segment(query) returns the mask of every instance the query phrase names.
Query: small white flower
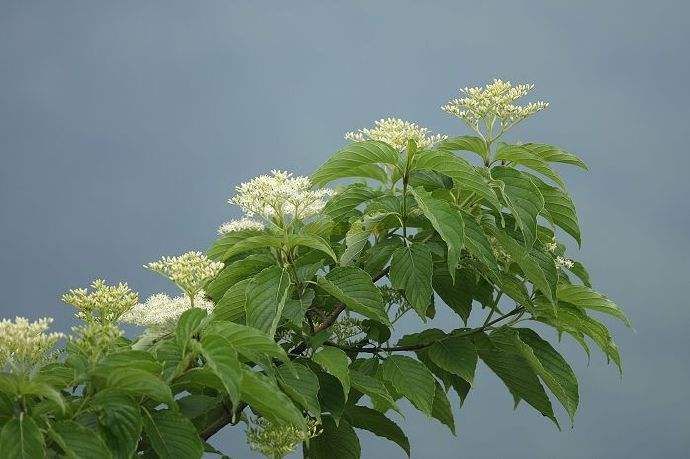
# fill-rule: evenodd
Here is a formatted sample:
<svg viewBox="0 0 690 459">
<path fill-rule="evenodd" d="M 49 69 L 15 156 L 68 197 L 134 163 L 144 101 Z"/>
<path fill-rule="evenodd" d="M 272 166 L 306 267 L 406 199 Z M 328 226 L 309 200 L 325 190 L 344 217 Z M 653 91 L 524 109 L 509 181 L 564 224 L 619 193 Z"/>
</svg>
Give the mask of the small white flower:
<svg viewBox="0 0 690 459">
<path fill-rule="evenodd" d="M 174 327 L 181 314 L 192 306 L 189 297 L 185 295 L 175 297 L 171 297 L 163 293 L 159 293 L 151 296 L 143 303 L 135 305 L 133 308 L 121 317 L 120 321 L 124 323 L 141 326 L 158 331 L 169 331 Z M 212 302 L 205 299 L 203 291 L 199 291 L 194 299 L 194 307 L 205 309 L 210 313 L 214 306 Z"/>
<path fill-rule="evenodd" d="M 224 264 L 210 259 L 204 254 L 200 252 L 188 252 L 179 256 L 169 257 L 163 257 L 158 261 L 143 266 L 166 277 L 172 281 L 190 297 L 196 297 L 203 287 L 223 269 Z"/>
<path fill-rule="evenodd" d="M 514 104 L 516 100 L 526 95 L 534 88 L 534 84 L 523 84 L 513 85 L 509 82 L 504 82 L 498 78 L 491 83 L 483 87 L 462 88 L 460 92 L 462 97 L 451 100 L 445 105 L 441 107 L 443 111 L 459 118 L 476 131 L 480 133 L 480 121 L 484 121 L 487 125 L 492 124 L 489 129 L 493 131 L 493 122 L 497 120 L 500 124 L 493 138 L 497 138 L 505 131 L 519 122 L 549 106 L 548 102 L 538 101 L 522 106 Z"/>
<path fill-rule="evenodd" d="M 558 246 L 558 245 L 555 239 L 554 240 L 550 242 L 545 244 L 546 249 L 552 253 L 553 253 L 557 250 Z"/>
<path fill-rule="evenodd" d="M 61 333 L 45 333 L 54 319 L 50 318 L 43 318 L 33 322 L 23 317 L 16 317 L 14 321 L 3 319 L 0 323 L 0 370 L 6 368 L 23 373 L 31 371 L 35 365 L 41 364 L 49 359 L 54 346 L 58 340 L 65 336 Z"/>
<path fill-rule="evenodd" d="M 264 229 L 263 223 L 257 221 L 247 217 L 237 220 L 233 220 L 223 223 L 218 229 L 218 235 L 224 235 L 229 233 L 236 232 L 246 230 L 255 230 L 260 231 Z"/>
<path fill-rule="evenodd" d="M 556 268 L 561 269 L 569 269 L 573 267 L 574 266 L 574 262 L 570 259 L 559 256 L 555 259 Z"/>
<path fill-rule="evenodd" d="M 96 322 L 103 323 L 116 321 L 122 314 L 128 310 L 139 301 L 138 294 L 132 291 L 126 283 L 120 283 L 116 285 L 108 286 L 103 279 L 98 279 L 91 283 L 92 293 L 82 288 L 70 290 L 61 297 L 63 302 L 73 305 L 77 310 L 77 317 L 87 322 Z"/>
<path fill-rule="evenodd" d="M 370 129 L 366 128 L 353 132 L 349 132 L 345 134 L 345 139 L 355 142 L 359 142 L 367 140 L 374 140 L 384 142 L 400 151 L 406 149 L 409 140 L 414 140 L 419 149 L 426 149 L 431 148 L 440 141 L 447 139 L 447 136 L 438 134 L 432 136 L 429 129 L 418 125 L 414 123 L 395 118 L 386 118 L 375 121 L 374 127 Z"/>
<path fill-rule="evenodd" d="M 333 190 L 327 188 L 317 189 L 312 189 L 312 183 L 308 177 L 300 176 L 293 177 L 292 173 L 284 171 L 273 170 L 270 175 L 261 175 L 236 187 L 237 194 L 227 202 L 237 205 L 250 217 L 257 215 L 268 220 L 275 218 L 283 221 L 288 217 L 299 219 L 305 219 L 320 212 L 325 205 L 324 199 L 333 194 Z"/>
</svg>

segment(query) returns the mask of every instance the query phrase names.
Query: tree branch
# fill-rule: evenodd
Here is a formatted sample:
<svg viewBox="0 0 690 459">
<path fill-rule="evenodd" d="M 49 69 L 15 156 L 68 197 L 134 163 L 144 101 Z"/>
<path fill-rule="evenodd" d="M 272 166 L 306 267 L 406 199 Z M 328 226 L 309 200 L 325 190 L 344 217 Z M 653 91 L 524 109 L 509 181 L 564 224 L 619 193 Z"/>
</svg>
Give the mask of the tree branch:
<svg viewBox="0 0 690 459">
<path fill-rule="evenodd" d="M 503 315 L 479 327 L 460 333 L 450 335 L 440 339 L 418 344 L 403 346 L 381 347 L 348 346 L 338 345 L 337 343 L 329 342 L 323 343 L 326 345 L 337 347 L 343 350 L 348 351 L 374 354 L 380 352 L 413 351 L 423 349 L 437 343 L 453 337 L 459 337 L 470 336 L 483 331 L 504 319 L 522 312 L 525 310 L 523 306 L 519 306 Z"/>
</svg>

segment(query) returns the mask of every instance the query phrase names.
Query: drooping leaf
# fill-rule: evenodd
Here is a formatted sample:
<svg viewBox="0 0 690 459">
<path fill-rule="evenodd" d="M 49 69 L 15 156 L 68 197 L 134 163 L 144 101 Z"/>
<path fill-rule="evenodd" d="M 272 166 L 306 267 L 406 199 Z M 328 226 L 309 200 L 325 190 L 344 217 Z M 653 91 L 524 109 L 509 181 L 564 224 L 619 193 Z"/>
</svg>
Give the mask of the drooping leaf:
<svg viewBox="0 0 690 459">
<path fill-rule="evenodd" d="M 446 244 L 448 249 L 447 257 L 448 269 L 453 278 L 459 262 L 464 240 L 464 225 L 461 213 L 448 202 L 433 198 L 431 194 L 425 191 L 421 188 L 416 189 L 412 188 L 411 191 L 419 207 Z"/>
<path fill-rule="evenodd" d="M 383 377 L 386 381 L 394 387 L 397 392 L 406 398 L 419 410 L 430 416 L 431 414 L 433 405 L 435 386 L 435 381 L 431 372 L 420 362 L 407 356 L 397 355 L 392 355 L 385 360 L 382 367 Z"/>
<path fill-rule="evenodd" d="M 581 243 L 581 237 L 578 220 L 574 204 L 569 195 L 561 189 L 548 185 L 535 177 L 532 177 L 532 181 L 539 189 L 544 199 L 544 207 L 541 213 L 552 223 L 561 228 L 575 239 L 579 246 Z"/>
<path fill-rule="evenodd" d="M 550 168 L 545 160 L 540 156 L 521 145 L 514 145 L 504 144 L 497 150 L 495 159 L 512 162 L 524 166 L 537 172 L 549 178 L 559 185 L 561 189 L 565 189 L 565 184 L 560 175 Z"/>
<path fill-rule="evenodd" d="M 339 380 L 342 386 L 345 397 L 346 399 L 350 389 L 349 359 L 345 353 L 345 352 L 338 348 L 330 346 L 325 346 L 313 355 L 313 361 L 322 367 L 326 372 L 331 374 Z"/>
<path fill-rule="evenodd" d="M 317 185 L 323 185 L 336 179 L 352 177 L 360 177 L 373 178 L 382 182 L 386 182 L 386 176 L 381 168 L 362 167 L 380 164 L 397 165 L 400 154 L 385 142 L 370 141 L 354 142 L 337 152 L 314 172 L 311 177 L 312 182 Z"/>
<path fill-rule="evenodd" d="M 251 282 L 247 288 L 246 293 L 246 321 L 247 325 L 254 327 L 272 336 L 275 332 L 286 300 L 290 283 L 290 277 L 288 271 L 279 266 L 272 266 L 261 271 Z"/>
<path fill-rule="evenodd" d="M 428 355 L 432 362 L 449 373 L 454 374 L 461 377 L 472 385 L 477 362 L 477 352 L 473 343 L 469 337 L 455 336 L 452 335 L 433 344 L 428 350 Z"/>
<path fill-rule="evenodd" d="M 161 459 L 188 459 L 201 458 L 204 451 L 203 445 L 192 422 L 181 414 L 170 410 L 150 411 L 144 408 L 143 424 L 144 430 L 152 448 Z"/>
<path fill-rule="evenodd" d="M 325 416 L 322 421 L 323 433 L 320 435 L 310 440 L 309 449 L 309 459 L 360 459 L 361 449 L 358 437 L 348 421 L 342 420 L 337 424 L 331 416 Z"/>
<path fill-rule="evenodd" d="M 241 393 L 242 399 L 249 403 L 251 407 L 261 413 L 261 415 L 274 422 L 281 423 L 289 423 L 304 428 L 305 422 L 301 413 L 293 403 L 288 396 L 284 394 L 276 384 L 268 378 L 258 373 L 247 370 L 243 370 L 242 375 Z"/>
<path fill-rule="evenodd" d="M 521 353 L 518 332 L 509 328 L 502 328 L 495 331 L 489 336 L 482 333 L 473 335 L 479 356 L 487 365 L 504 383 L 513 395 L 516 401 L 523 399 L 542 414 L 550 419 L 558 426 L 558 422 L 555 416 L 549 399 L 532 367 Z"/>
<path fill-rule="evenodd" d="M 77 459 L 107 459 L 112 457 L 111 453 L 98 433 L 74 421 L 68 420 L 64 420 L 52 424 L 50 432 L 51 436 L 65 453 L 67 457 Z"/>
<path fill-rule="evenodd" d="M 410 456 L 410 446 L 408 438 L 402 430 L 397 424 L 380 412 L 367 407 L 354 405 L 347 408 L 346 417 L 351 426 L 360 429 L 366 430 L 380 437 L 388 439 L 398 445 Z"/>
<path fill-rule="evenodd" d="M 546 341 L 541 338 L 537 333 L 530 329 L 520 328 L 518 332 L 520 341 L 525 344 L 520 347 L 524 356 L 531 365 L 533 369 L 565 408 L 569 415 L 572 424 L 579 402 L 578 383 L 575 375 L 571 367 L 559 353 Z"/>
<path fill-rule="evenodd" d="M 3 458 L 12 459 L 32 459 L 45 457 L 45 445 L 43 436 L 37 424 L 31 418 L 24 414 L 20 414 L 19 417 L 15 417 L 6 422 L 0 432 L 0 450 Z"/>
<path fill-rule="evenodd" d="M 351 265 L 350 267 L 338 267 L 333 269 L 324 277 L 318 278 L 318 285 L 325 291 L 346 305 L 351 310 L 377 321 L 385 324 L 390 323 L 384 309 L 383 300 L 380 291 L 373 283 L 370 275 L 364 271 Z"/>
<path fill-rule="evenodd" d="M 566 151 L 556 146 L 544 144 L 528 143 L 521 146 L 527 149 L 540 157 L 546 161 L 564 163 L 575 165 L 585 170 L 588 170 L 587 165 L 579 158 L 573 154 Z"/>
<path fill-rule="evenodd" d="M 404 290 L 407 300 L 422 318 L 426 318 L 426 310 L 431 302 L 433 266 L 431 252 L 426 245 L 419 243 L 414 243 L 409 246 L 402 247 L 396 250 L 392 256 L 390 272 L 390 278 L 393 288 Z"/>
<path fill-rule="evenodd" d="M 494 281 L 499 273 L 498 263 L 494 254 L 490 243 L 481 227 L 472 215 L 463 212 L 464 232 L 464 244 L 468 251 L 475 257 L 488 269 L 491 274 Z"/>
<path fill-rule="evenodd" d="M 215 334 L 205 334 L 198 348 L 206 361 L 208 368 L 210 368 L 222 382 L 232 402 L 237 403 L 239 399 L 240 391 L 240 386 L 242 378 L 241 366 L 235 350 L 228 339 L 222 336 Z"/>
<path fill-rule="evenodd" d="M 281 388 L 296 402 L 303 408 L 311 413 L 315 417 L 320 418 L 321 414 L 321 409 L 318 401 L 319 383 L 318 378 L 313 372 L 303 365 L 295 363 L 290 367 L 284 365 L 278 368 L 278 382 Z"/>
<path fill-rule="evenodd" d="M 456 434 L 454 417 L 451 405 L 443 388 L 436 380 L 435 383 L 435 388 L 433 404 L 431 416 L 447 426 L 454 436 Z"/>
<path fill-rule="evenodd" d="M 595 291 L 588 287 L 579 285 L 574 285 L 560 282 L 558 285 L 557 294 L 558 299 L 584 309 L 588 309 L 598 311 L 615 317 L 622 321 L 628 326 L 630 326 L 630 322 L 622 311 L 618 307 L 615 303 L 602 294 Z"/>
<path fill-rule="evenodd" d="M 133 399 L 126 393 L 109 389 L 109 390 L 100 391 L 94 396 L 93 404 L 98 416 L 99 423 L 102 427 L 105 441 L 116 459 L 129 459 L 135 453 L 142 428 L 142 421 L 139 408 Z"/>
<path fill-rule="evenodd" d="M 385 407 L 384 412 L 390 409 L 400 412 L 400 409 L 395 401 L 391 396 L 384 383 L 380 380 L 373 376 L 368 375 L 360 371 L 350 368 L 350 375 L 352 386 L 355 389 L 371 398 L 375 406 L 380 407 Z"/>
<path fill-rule="evenodd" d="M 536 239 L 537 229 L 537 218 L 544 207 L 544 199 L 539 190 L 530 179 L 528 175 L 517 170 L 500 166 L 492 168 L 492 175 L 494 179 L 500 180 L 503 184 L 502 190 L 507 204 L 515 218 L 516 223 L 523 236 L 526 247 L 531 247 Z"/>
</svg>

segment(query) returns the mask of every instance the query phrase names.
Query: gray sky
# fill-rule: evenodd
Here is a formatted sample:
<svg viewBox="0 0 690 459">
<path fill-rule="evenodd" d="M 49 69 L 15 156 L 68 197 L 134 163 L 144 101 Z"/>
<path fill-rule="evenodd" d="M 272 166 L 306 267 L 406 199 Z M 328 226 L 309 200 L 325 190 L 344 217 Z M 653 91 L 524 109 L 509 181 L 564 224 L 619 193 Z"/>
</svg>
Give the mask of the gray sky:
<svg viewBox="0 0 690 459">
<path fill-rule="evenodd" d="M 687 1 L 529 2 L 404 1 L 45 2 L 0 0 L 0 258 L 1 316 L 55 316 L 57 329 L 71 326 L 71 311 L 57 299 L 66 288 L 85 285 L 98 275 L 112 281 L 127 281 L 144 296 L 170 287 L 139 266 L 162 255 L 208 247 L 219 223 L 238 214 L 224 203 L 236 183 L 277 167 L 308 174 L 343 144 L 342 134 L 384 116 L 400 116 L 455 136 L 467 131 L 438 108 L 462 86 L 481 84 L 494 77 L 536 83 L 536 95 L 551 102 L 550 109 L 524 124 L 511 138 L 557 144 L 581 155 L 592 166 L 589 174 L 570 168 L 562 169 L 579 209 L 584 242 L 579 258 L 589 266 L 596 287 L 610 295 L 631 316 L 636 332 L 611 323 L 624 358 L 624 378 L 595 354 L 589 367 L 582 352 L 567 339 L 560 347 L 580 377 L 581 407 L 574 428 L 559 432 L 544 418 L 522 405 L 513 413 L 510 393 L 484 367 L 463 409 L 454 398 L 458 436 L 409 409 L 402 425 L 411 439 L 414 457 L 624 458 L 683 457 L 690 451 L 689 335 L 690 317 L 684 289 L 690 269 L 687 128 L 690 112 Z M 213 442 L 235 458 L 250 458 L 241 429 L 223 431 Z M 401 449 L 385 440 L 363 434 L 363 457 L 402 457 Z"/>
</svg>

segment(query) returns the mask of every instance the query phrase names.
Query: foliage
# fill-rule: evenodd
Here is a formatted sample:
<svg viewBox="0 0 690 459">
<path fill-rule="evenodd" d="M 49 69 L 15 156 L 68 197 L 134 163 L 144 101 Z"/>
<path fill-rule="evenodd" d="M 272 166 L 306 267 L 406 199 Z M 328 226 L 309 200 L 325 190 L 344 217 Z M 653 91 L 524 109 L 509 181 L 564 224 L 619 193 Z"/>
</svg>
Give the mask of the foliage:
<svg viewBox="0 0 690 459">
<path fill-rule="evenodd" d="M 469 125 L 476 135 L 447 138 L 402 120 L 383 119 L 373 128 L 347 134 L 352 143 L 337 152 L 308 179 L 277 170 L 239 186 L 232 201 L 248 214 L 241 220 L 224 224 L 208 253 L 192 252 L 146 265 L 174 282 L 185 294 L 174 299 L 160 293 L 141 304 L 125 283 L 112 286 L 97 280 L 91 293 L 79 288 L 64 295 L 81 321 L 59 352 L 50 352 L 62 335 L 46 333 L 50 320 L 3 322 L 0 344 L 0 450 L 6 458 L 51 457 L 200 457 L 204 451 L 223 455 L 205 442 L 224 426 L 246 422 L 249 446 L 269 457 L 280 457 L 301 446 L 306 458 L 357 458 L 362 453 L 356 429 L 363 429 L 396 443 L 409 455 L 413 449 L 394 417 L 403 400 L 456 432 L 449 394 L 452 388 L 463 402 L 471 390 L 480 361 L 503 382 L 517 403 L 523 401 L 559 425 L 551 400 L 559 401 L 572 422 L 579 404 L 578 384 L 570 365 L 541 334 L 548 328 L 573 337 L 589 355 L 591 342 L 620 368 L 620 356 L 608 330 L 597 317 L 603 313 L 628 323 L 622 311 L 610 300 L 593 289 L 584 264 L 566 258 L 566 246 L 555 236 L 562 231 L 581 244 L 576 210 L 554 162 L 586 167 L 578 157 L 552 144 L 504 144 L 501 137 L 512 126 L 548 106 L 541 101 L 520 107 L 514 103 L 532 87 L 496 81 L 484 88 L 469 88 L 443 108 Z M 443 331 L 426 323 L 444 308 L 458 318 Z M 147 327 L 140 336 L 128 340 L 117 324 L 124 322 Z M 396 325 L 403 315 L 419 329 L 402 337 Z M 336 189 L 318 188 L 338 180 Z"/>
</svg>

